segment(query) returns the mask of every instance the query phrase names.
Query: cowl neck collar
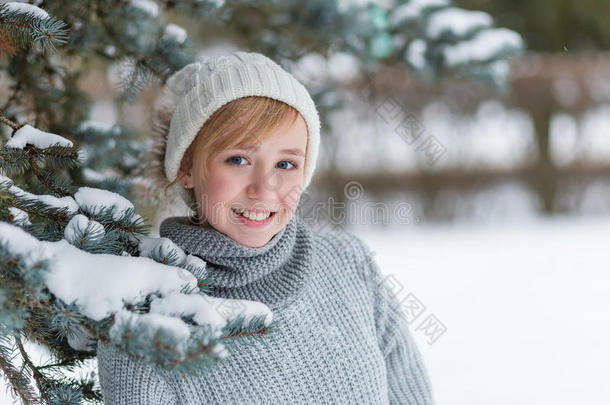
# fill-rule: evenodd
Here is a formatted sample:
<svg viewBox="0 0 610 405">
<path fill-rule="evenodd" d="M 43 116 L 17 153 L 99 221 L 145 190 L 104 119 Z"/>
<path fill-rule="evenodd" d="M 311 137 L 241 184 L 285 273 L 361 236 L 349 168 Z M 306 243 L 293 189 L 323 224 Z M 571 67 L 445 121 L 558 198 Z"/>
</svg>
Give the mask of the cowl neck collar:
<svg viewBox="0 0 610 405">
<path fill-rule="evenodd" d="M 188 217 L 167 217 L 160 225 L 160 236 L 169 238 L 186 252 L 198 256 L 207 263 L 208 282 L 213 290 L 211 295 L 228 298 L 237 298 L 263 302 L 272 309 L 290 303 L 301 290 L 310 274 L 313 249 L 311 229 L 294 214 L 288 224 L 265 245 L 258 248 L 244 246 L 211 226 L 205 227 L 197 225 Z"/>
</svg>

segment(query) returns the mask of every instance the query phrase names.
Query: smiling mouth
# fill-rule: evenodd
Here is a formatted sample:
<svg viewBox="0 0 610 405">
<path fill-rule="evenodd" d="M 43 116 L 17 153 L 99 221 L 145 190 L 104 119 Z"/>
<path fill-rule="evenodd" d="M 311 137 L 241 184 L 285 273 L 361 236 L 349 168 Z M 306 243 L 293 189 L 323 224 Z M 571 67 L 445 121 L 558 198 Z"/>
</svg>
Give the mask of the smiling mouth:
<svg viewBox="0 0 610 405">
<path fill-rule="evenodd" d="M 254 213 L 246 214 L 246 210 L 240 209 L 231 208 L 232 211 L 238 215 L 239 215 L 252 221 L 263 221 L 275 215 L 276 212 L 269 212 L 265 215 L 255 214 Z M 248 216 L 245 215 L 250 215 Z"/>
</svg>

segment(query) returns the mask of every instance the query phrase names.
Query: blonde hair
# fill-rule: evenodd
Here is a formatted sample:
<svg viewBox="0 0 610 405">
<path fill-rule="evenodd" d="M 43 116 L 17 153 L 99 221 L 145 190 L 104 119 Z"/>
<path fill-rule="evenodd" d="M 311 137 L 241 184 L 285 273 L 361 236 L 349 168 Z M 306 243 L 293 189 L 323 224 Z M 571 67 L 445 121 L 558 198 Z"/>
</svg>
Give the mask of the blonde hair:
<svg viewBox="0 0 610 405">
<path fill-rule="evenodd" d="M 300 113 L 293 107 L 281 101 L 263 96 L 248 96 L 231 101 L 224 105 L 212 114 L 199 131 L 195 139 L 184 153 L 181 163 L 182 174 L 165 186 L 164 193 L 181 180 L 192 168 L 194 154 L 197 153 L 201 157 L 204 164 L 197 168 L 201 177 L 206 180 L 210 157 L 229 149 L 250 147 L 266 140 L 272 134 L 272 130 L 287 119 L 293 124 Z M 205 221 L 204 217 L 199 220 Z"/>
</svg>

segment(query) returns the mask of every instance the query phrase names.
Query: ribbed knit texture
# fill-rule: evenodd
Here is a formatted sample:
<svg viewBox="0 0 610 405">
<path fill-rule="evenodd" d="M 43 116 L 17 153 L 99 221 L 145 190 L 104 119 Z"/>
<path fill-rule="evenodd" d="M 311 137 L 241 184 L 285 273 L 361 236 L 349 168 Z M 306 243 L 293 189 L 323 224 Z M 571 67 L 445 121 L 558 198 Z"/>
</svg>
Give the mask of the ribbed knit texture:
<svg viewBox="0 0 610 405">
<path fill-rule="evenodd" d="M 173 217 L 162 221 L 160 235 L 171 239 L 187 252 L 200 256 L 207 264 L 214 296 L 261 301 L 271 308 L 278 325 L 270 333 L 224 339 L 224 344 L 230 353 L 228 357 L 192 375 L 163 370 L 132 358 L 112 346 L 99 342 L 98 355 L 100 381 L 105 404 L 384 404 L 433 404 L 431 387 L 426 370 L 405 319 L 397 309 L 398 301 L 387 287 L 367 245 L 354 235 L 335 231 L 317 233 L 295 215 L 290 222 L 262 248 L 245 247 L 213 228 L 200 227 L 189 223 L 187 217 Z"/>
</svg>

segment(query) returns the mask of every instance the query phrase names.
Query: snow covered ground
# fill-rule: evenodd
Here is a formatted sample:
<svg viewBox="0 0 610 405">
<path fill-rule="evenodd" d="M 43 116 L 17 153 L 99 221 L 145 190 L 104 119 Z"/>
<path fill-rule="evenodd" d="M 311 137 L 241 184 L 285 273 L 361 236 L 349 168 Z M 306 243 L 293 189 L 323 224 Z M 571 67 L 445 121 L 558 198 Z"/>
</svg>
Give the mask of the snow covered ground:
<svg viewBox="0 0 610 405">
<path fill-rule="evenodd" d="M 610 217 L 589 219 L 557 219 L 508 225 L 417 228 L 406 226 L 398 230 L 361 235 L 375 253 L 375 257 L 384 275 L 394 275 L 405 288 L 397 295 L 400 300 L 412 292 L 425 306 L 425 312 L 411 324 L 411 330 L 427 365 L 438 404 L 473 405 L 610 404 L 610 344 L 610 282 L 608 237 L 610 233 Z M 447 329 L 432 345 L 423 330 L 416 330 L 420 321 L 432 313 Z"/>
</svg>

